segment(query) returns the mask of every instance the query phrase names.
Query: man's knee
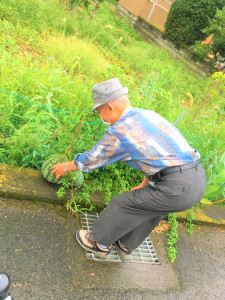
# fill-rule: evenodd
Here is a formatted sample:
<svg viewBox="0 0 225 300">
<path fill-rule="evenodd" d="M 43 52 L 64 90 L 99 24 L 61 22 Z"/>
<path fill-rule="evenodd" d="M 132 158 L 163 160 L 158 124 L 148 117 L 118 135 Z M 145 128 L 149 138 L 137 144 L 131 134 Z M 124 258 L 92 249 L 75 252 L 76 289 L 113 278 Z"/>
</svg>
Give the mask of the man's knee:
<svg viewBox="0 0 225 300">
<path fill-rule="evenodd" d="M 122 206 L 127 206 L 129 202 L 130 204 L 131 202 L 131 195 L 129 195 L 133 192 L 125 192 L 121 194 L 119 194 L 114 196 L 110 202 L 111 203 L 112 203 L 111 205 L 115 204 L 113 205 L 117 206 L 115 205 Z"/>
</svg>

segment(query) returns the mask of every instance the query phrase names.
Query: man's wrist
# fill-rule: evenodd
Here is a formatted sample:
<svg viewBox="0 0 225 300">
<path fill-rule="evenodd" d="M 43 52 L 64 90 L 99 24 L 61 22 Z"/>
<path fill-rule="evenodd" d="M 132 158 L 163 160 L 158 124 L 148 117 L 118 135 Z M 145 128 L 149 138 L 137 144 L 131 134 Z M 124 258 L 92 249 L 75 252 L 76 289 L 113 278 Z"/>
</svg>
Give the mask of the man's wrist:
<svg viewBox="0 0 225 300">
<path fill-rule="evenodd" d="M 65 173 L 68 173 L 68 167 L 67 169 L 69 162 L 66 162 L 64 166 L 64 169 Z"/>
<path fill-rule="evenodd" d="M 147 177 L 145 177 L 141 184 L 143 187 L 148 185 L 148 181 L 149 181 Z"/>
<path fill-rule="evenodd" d="M 66 168 L 67 166 L 67 172 L 72 172 L 70 171 L 78 170 L 78 168 L 75 164 L 73 159 L 72 161 L 68 162 Z"/>
</svg>

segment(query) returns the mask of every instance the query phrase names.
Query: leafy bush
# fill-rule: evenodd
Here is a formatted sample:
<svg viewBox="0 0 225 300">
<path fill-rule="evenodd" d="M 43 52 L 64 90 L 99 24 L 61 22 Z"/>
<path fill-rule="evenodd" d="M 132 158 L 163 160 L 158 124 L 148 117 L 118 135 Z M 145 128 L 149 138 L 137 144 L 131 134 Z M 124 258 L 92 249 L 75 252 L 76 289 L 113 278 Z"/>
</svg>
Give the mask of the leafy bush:
<svg viewBox="0 0 225 300">
<path fill-rule="evenodd" d="M 207 58 L 209 54 L 211 49 L 211 45 L 209 44 L 202 44 L 201 41 L 196 41 L 195 44 L 190 47 L 190 48 L 192 52 L 197 58 L 201 60 L 205 60 Z"/>
<path fill-rule="evenodd" d="M 205 169 L 207 173 L 207 185 L 206 192 L 202 201 L 204 203 L 205 200 L 209 200 L 213 202 L 218 202 L 219 205 L 224 205 L 225 203 L 223 204 L 224 201 L 220 201 L 220 198 L 224 200 L 225 196 L 225 153 L 222 151 L 211 151 L 211 153 L 205 157 L 204 162 Z"/>
<path fill-rule="evenodd" d="M 169 39 L 179 47 L 186 47 L 194 44 L 196 42 L 194 41 L 203 40 L 207 35 L 201 31 L 209 25 L 209 19 L 213 18 L 216 12 L 216 9 L 225 6 L 225 0 L 221 0 L 217 1 L 213 0 L 201 0 L 197 1 L 193 0 L 175 0 L 172 5 L 167 18 L 165 25 L 165 36 Z"/>
<path fill-rule="evenodd" d="M 218 10 L 213 20 L 210 20 L 208 27 L 206 27 L 203 31 L 204 33 L 208 35 L 213 34 L 212 41 L 213 41 L 212 48 L 213 52 L 215 56 L 216 56 L 218 52 L 221 56 L 225 57 L 225 8 L 224 6 L 223 10 Z"/>
</svg>

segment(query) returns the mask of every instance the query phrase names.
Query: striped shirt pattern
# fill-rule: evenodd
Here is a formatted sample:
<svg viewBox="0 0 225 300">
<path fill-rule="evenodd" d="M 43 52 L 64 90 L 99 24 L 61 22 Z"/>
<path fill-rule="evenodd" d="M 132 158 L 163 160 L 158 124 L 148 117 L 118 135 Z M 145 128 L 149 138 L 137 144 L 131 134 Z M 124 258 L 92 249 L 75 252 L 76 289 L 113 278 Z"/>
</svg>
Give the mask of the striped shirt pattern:
<svg viewBox="0 0 225 300">
<path fill-rule="evenodd" d="M 145 176 L 153 174 L 164 168 L 174 166 L 181 165 L 194 162 L 200 158 L 198 150 L 192 148 L 176 127 L 171 124 L 165 119 L 153 111 L 144 109 L 134 108 L 130 106 L 124 110 L 118 121 L 114 125 L 109 127 L 100 141 L 91 149 L 83 153 L 76 154 L 74 161 L 76 166 L 83 172 L 90 172 L 91 170 L 100 168 L 115 162 L 120 161 L 144 173 Z"/>
</svg>

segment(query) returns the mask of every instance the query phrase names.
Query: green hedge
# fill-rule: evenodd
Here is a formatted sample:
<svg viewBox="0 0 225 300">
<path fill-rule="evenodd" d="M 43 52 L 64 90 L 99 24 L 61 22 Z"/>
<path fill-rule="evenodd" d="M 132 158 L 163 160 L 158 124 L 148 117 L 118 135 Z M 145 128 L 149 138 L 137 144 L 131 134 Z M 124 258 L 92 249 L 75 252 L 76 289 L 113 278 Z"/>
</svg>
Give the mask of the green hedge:
<svg viewBox="0 0 225 300">
<path fill-rule="evenodd" d="M 210 20 L 215 16 L 217 9 L 222 9 L 225 5 L 225 0 L 197 0 L 199 1 L 191 0 L 176 0 L 172 5 L 167 18 L 165 25 L 165 36 L 179 47 L 187 48 L 186 47 L 194 44 L 198 40 L 203 40 L 207 35 L 201 31 L 208 26 Z"/>
</svg>

